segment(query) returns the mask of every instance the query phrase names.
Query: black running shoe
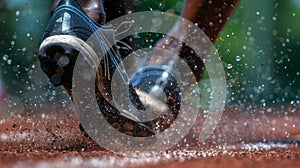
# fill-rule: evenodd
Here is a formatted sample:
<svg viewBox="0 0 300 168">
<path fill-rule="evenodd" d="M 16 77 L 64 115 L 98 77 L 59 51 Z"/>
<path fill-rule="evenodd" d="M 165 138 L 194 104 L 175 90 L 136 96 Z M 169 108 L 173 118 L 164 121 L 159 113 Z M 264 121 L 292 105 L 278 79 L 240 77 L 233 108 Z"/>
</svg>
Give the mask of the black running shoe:
<svg viewBox="0 0 300 168">
<path fill-rule="evenodd" d="M 93 52 L 93 48 L 86 43 L 86 40 L 97 30 L 101 27 L 100 24 L 95 23 L 85 12 L 77 1 L 73 0 L 61 0 L 54 11 L 46 29 L 43 38 L 39 51 L 39 58 L 42 70 L 46 73 L 51 82 L 55 86 L 63 85 L 72 98 L 72 80 L 73 72 L 79 51 L 85 53 L 89 53 Z M 96 95 L 99 106 L 103 114 L 109 123 L 114 127 L 125 134 L 133 136 L 138 136 L 142 137 L 154 135 L 153 124 L 151 121 L 145 123 L 134 120 L 128 115 L 119 112 L 106 97 L 105 95 L 110 94 L 110 81 L 112 73 L 106 73 L 108 66 L 108 71 L 114 72 L 116 65 L 122 60 L 115 44 L 112 48 L 114 55 L 106 55 L 105 60 L 101 60 L 101 64 L 100 67 L 107 67 L 99 70 L 104 75 L 100 77 L 102 79 L 96 79 L 98 84 L 101 81 L 103 88 L 96 87 Z M 125 125 L 133 125 L 127 129 Z M 134 95 L 136 90 L 131 89 Z M 104 89 L 107 93 L 102 93 Z M 140 100 L 132 100 L 136 102 Z"/>
<path fill-rule="evenodd" d="M 77 56 L 81 50 L 89 50 L 93 49 L 85 42 L 99 27 L 99 26 L 89 18 L 79 4 L 79 3 L 73 0 L 61 0 L 52 16 L 44 33 L 43 37 L 43 41 L 40 46 L 39 53 L 39 57 L 41 65 L 42 70 L 46 73 L 50 80 L 53 85 L 57 86 L 62 85 L 68 89 L 72 88 L 72 75 Z"/>
</svg>

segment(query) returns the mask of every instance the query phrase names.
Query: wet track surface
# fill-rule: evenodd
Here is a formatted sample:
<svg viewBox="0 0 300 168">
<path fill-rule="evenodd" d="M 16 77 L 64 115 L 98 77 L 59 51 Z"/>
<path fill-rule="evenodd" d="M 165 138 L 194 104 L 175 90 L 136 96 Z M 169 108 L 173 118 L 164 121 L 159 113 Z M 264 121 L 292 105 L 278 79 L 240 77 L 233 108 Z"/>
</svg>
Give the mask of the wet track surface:
<svg viewBox="0 0 300 168">
<path fill-rule="evenodd" d="M 4 167 L 116 167 L 206 167 L 230 167 L 234 166 L 245 167 L 253 167 L 258 165 L 261 167 L 297 167 L 300 162 L 300 154 L 299 139 L 300 132 L 299 123 L 299 109 L 289 113 L 289 108 L 281 108 L 286 110 L 282 111 L 280 107 L 276 108 L 261 109 L 252 107 L 250 108 L 231 107 L 226 109 L 219 126 L 211 137 L 205 143 L 198 143 L 194 135 L 198 135 L 196 125 L 191 133 L 181 143 L 181 149 L 176 147 L 167 151 L 161 152 L 141 152 L 116 154 L 105 150 L 97 145 L 91 140 L 85 137 L 79 128 L 79 122 L 74 112 L 64 110 L 60 110 L 56 113 L 48 111 L 27 116 L 16 116 L 9 118 L 2 119 L 0 122 L 0 129 L 1 133 L 0 138 L 0 165 Z M 262 115 L 262 111 L 270 112 Z M 239 113 L 246 110 L 246 113 Z M 253 111 L 248 114 L 247 111 Z"/>
<path fill-rule="evenodd" d="M 223 147 L 212 149 L 204 149 L 176 150 L 158 153 L 135 153 L 125 157 L 101 150 L 79 151 L 40 151 L 20 152 L 4 151 L 0 154 L 2 166 L 6 167 L 204 167 L 233 167 L 231 166 L 248 167 L 260 166 L 263 167 L 280 167 L 284 166 L 291 167 L 295 167 L 299 166 L 300 152 L 298 145 L 270 144 L 249 144 L 239 147 L 228 147 L 229 149 L 224 149 L 227 147 Z"/>
</svg>

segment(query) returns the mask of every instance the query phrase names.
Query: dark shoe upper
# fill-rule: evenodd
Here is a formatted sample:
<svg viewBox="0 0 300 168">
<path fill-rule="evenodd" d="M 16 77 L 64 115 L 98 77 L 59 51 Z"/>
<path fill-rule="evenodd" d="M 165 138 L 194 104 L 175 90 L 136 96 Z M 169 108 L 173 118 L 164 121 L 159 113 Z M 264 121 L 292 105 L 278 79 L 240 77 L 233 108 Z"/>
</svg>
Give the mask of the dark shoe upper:
<svg viewBox="0 0 300 168">
<path fill-rule="evenodd" d="M 60 0 L 57 5 L 48 24 L 45 31 L 39 53 L 39 58 L 42 70 L 46 73 L 51 82 L 55 86 L 63 85 L 68 91 L 71 96 L 73 70 L 79 53 L 78 47 L 74 47 L 74 43 L 78 42 L 77 46 L 81 44 L 88 45 L 86 42 L 94 32 L 98 30 L 101 26 L 92 20 L 86 13 L 79 2 L 83 2 L 84 1 L 66 0 Z M 103 95 L 108 94 L 100 91 L 103 90 L 110 90 L 110 80 L 112 73 L 106 73 L 105 70 L 114 71 L 117 65 L 121 60 L 117 47 L 113 44 L 112 52 L 108 52 L 104 59 L 100 61 L 100 67 L 109 67 L 107 68 L 98 69 L 103 72 L 104 75 L 100 76 L 101 79 L 96 79 L 97 82 L 103 82 L 103 88 L 96 89 L 97 101 L 101 110 L 108 121 L 112 124 L 117 123 L 121 125 L 131 123 L 135 128 L 130 134 L 122 125 L 119 131 L 128 132 L 124 134 L 138 136 L 146 136 L 153 135 L 152 126 L 152 122 L 143 123 L 139 123 L 121 115 L 119 111 L 113 107 L 109 101 Z M 105 31 L 103 28 L 103 33 L 105 36 Z M 98 44 L 102 46 L 106 44 Z"/>
<path fill-rule="evenodd" d="M 85 41 L 89 38 L 92 33 L 98 29 L 99 25 L 96 24 L 85 12 L 77 1 L 71 0 L 60 0 L 60 1 L 52 15 L 52 16 L 45 31 L 43 38 L 44 39 L 50 36 L 57 35 L 72 35 L 81 39 Z"/>
<path fill-rule="evenodd" d="M 106 21 L 106 15 L 104 9 L 102 0 L 77 0 L 81 7 L 90 18 L 95 22 L 99 24 L 104 24 Z M 61 0 L 55 0 L 53 3 L 51 11 L 51 16 L 53 15 L 55 11 L 59 4 L 60 4 Z"/>
</svg>

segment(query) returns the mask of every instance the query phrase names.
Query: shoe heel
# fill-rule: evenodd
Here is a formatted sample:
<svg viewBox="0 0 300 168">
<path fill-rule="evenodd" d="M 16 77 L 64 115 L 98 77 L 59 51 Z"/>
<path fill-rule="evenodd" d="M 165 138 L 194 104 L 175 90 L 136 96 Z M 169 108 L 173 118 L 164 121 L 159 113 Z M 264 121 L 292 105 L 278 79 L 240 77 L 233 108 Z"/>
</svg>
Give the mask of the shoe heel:
<svg viewBox="0 0 300 168">
<path fill-rule="evenodd" d="M 61 0 L 51 18 L 44 33 L 42 42 L 39 49 L 39 54 L 38 54 L 42 69 L 49 78 L 51 82 L 54 86 L 58 86 L 63 85 L 68 88 L 72 88 L 72 75 L 73 71 L 79 51 L 87 51 L 91 53 L 92 49 L 85 41 L 100 27 L 90 19 L 83 10 L 77 2 L 73 0 Z"/>
</svg>

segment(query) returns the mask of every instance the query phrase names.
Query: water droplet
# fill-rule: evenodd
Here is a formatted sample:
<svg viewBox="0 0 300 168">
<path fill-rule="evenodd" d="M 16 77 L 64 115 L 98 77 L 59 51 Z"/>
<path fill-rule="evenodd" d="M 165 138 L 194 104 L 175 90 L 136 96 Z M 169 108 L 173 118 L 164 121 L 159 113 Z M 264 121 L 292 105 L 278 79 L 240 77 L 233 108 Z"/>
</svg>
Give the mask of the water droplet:
<svg viewBox="0 0 300 168">
<path fill-rule="evenodd" d="M 241 58 L 238 54 L 236 57 L 236 61 L 241 61 Z"/>
<path fill-rule="evenodd" d="M 163 9 L 165 7 L 165 3 L 164 2 L 160 2 L 158 5 L 158 8 Z"/>
<path fill-rule="evenodd" d="M 8 55 L 5 54 L 3 57 L 3 60 L 6 61 L 8 60 Z"/>
<path fill-rule="evenodd" d="M 41 118 L 43 118 L 43 119 L 47 116 L 44 114 L 45 113 L 41 114 Z"/>
<path fill-rule="evenodd" d="M 67 66 L 68 65 L 70 60 L 69 59 L 67 56 L 64 55 L 60 57 L 57 63 L 59 67 L 62 67 L 60 68 Z"/>
<path fill-rule="evenodd" d="M 233 65 L 232 64 L 228 64 L 227 67 L 227 69 L 232 69 L 233 67 Z"/>
<path fill-rule="evenodd" d="M 8 61 L 7 59 L 7 64 L 9 64 L 9 66 L 12 62 L 12 60 L 10 58 Z"/>
<path fill-rule="evenodd" d="M 16 11 L 16 16 L 19 16 L 20 12 L 21 11 Z"/>
</svg>

